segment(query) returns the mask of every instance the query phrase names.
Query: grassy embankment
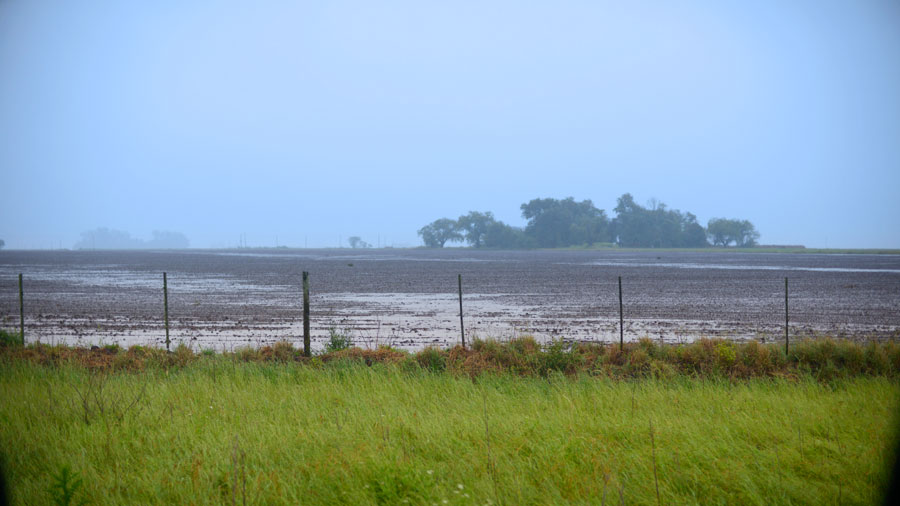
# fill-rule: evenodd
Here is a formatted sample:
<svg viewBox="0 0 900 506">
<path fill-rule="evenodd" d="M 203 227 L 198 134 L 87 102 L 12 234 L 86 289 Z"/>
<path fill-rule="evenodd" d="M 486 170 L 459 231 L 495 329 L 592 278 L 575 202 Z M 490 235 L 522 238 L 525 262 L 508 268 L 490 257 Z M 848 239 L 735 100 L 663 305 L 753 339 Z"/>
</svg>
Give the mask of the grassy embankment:
<svg viewBox="0 0 900 506">
<path fill-rule="evenodd" d="M 347 503 L 476 504 L 641 503 L 846 504 L 878 502 L 893 449 L 899 393 L 900 346 L 831 342 L 798 344 L 790 357 L 775 347 L 710 341 L 681 347 L 660 347 L 645 341 L 618 352 L 615 346 L 542 347 L 527 339 L 506 343 L 476 342 L 473 350 L 425 351 L 413 356 L 391 350 L 346 350 L 308 360 L 288 345 L 224 355 L 194 353 L 184 347 L 171 354 L 145 348 L 85 350 L 41 346 L 0 348 L 0 437 L 15 503 L 50 503 L 63 487 L 92 504 Z"/>
</svg>

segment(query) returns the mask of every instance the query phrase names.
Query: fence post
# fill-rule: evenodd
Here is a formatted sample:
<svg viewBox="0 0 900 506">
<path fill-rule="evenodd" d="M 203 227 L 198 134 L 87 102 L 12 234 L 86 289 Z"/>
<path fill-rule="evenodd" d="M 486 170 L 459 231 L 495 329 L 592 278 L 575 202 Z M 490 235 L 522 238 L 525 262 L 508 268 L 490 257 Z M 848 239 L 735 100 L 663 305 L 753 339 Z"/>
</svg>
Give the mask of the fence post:
<svg viewBox="0 0 900 506">
<path fill-rule="evenodd" d="M 620 351 L 624 350 L 624 328 L 623 307 L 622 284 L 622 279 L 619 275 L 618 280 L 619 309 L 620 317 Z"/>
<path fill-rule="evenodd" d="M 19 273 L 18 277 L 19 299 L 20 326 L 20 335 L 23 347 L 25 345 L 24 318 L 24 306 L 23 283 L 23 274 Z"/>
<path fill-rule="evenodd" d="M 302 272 L 303 294 L 303 326 L 304 356 L 308 357 L 311 356 L 310 347 L 310 320 L 309 297 L 309 274 L 306 270 Z"/>
<path fill-rule="evenodd" d="M 789 320 L 788 297 L 788 279 L 789 278 L 785 277 L 785 324 L 785 354 L 788 355 L 789 351 Z"/>
<path fill-rule="evenodd" d="M 462 346 L 465 350 L 466 345 L 465 342 L 465 337 L 463 319 L 462 289 L 461 278 L 461 274 L 458 274 L 458 288 L 459 298 L 460 320 L 460 326 Z"/>
<path fill-rule="evenodd" d="M 164 316 L 165 328 L 166 340 L 165 340 L 167 352 L 170 351 L 170 344 L 169 321 L 168 308 L 167 285 L 167 276 L 166 272 L 163 272 L 163 280 L 164 302 Z"/>
</svg>

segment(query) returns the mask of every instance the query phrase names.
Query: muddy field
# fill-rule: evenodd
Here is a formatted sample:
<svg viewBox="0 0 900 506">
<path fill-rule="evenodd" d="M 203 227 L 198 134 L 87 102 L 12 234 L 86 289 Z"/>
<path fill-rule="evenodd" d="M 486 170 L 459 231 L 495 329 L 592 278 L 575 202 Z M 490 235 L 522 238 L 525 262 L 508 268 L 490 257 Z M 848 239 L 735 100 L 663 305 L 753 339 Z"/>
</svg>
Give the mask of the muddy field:
<svg viewBox="0 0 900 506">
<path fill-rule="evenodd" d="M 812 255 L 798 254 L 586 251 L 336 250 L 277 250 L 98 252 L 0 252 L 0 314 L 7 329 L 18 326 L 17 273 L 24 273 L 27 340 L 79 344 L 158 344 L 164 340 L 162 272 L 168 272 L 171 339 L 199 348 L 230 349 L 302 336 L 301 271 L 310 271 L 314 348 L 319 348 L 332 329 L 349 334 L 359 346 L 389 345 L 413 350 L 429 345 L 449 346 L 460 341 L 456 274 L 462 274 L 466 335 L 504 339 L 528 333 L 542 339 L 557 338 L 604 341 L 618 340 L 617 276 L 623 277 L 626 339 L 649 338 L 686 342 L 704 336 L 737 339 L 782 339 L 784 320 L 784 277 L 790 277 L 791 335 L 886 339 L 900 337 L 900 255 Z"/>
</svg>

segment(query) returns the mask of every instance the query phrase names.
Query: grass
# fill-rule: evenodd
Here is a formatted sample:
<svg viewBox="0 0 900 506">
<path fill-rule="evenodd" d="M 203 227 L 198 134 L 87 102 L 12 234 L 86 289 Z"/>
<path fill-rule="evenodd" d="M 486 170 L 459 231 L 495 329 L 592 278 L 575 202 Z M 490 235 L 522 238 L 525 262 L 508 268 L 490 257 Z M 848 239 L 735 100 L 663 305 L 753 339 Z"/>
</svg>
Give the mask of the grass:
<svg viewBox="0 0 900 506">
<path fill-rule="evenodd" d="M 653 504 L 664 503 L 818 504 L 879 502 L 893 450 L 898 396 L 894 345 L 861 345 L 839 342 L 797 344 L 797 355 L 778 357 L 777 348 L 729 345 L 715 340 L 684 347 L 659 347 L 650 342 L 636 343 L 618 355 L 613 347 L 573 347 L 557 342 L 543 348 L 526 339 L 508 343 L 476 342 L 471 350 L 426 350 L 414 356 L 388 349 L 368 350 L 350 349 L 305 360 L 288 344 L 225 355 L 198 353 L 182 348 L 170 354 L 147 348 L 82 350 L 56 347 L 4 347 L 0 353 L 0 439 L 14 503 L 52 503 L 65 495 L 71 503 L 106 504 L 403 504 L 621 504 Z M 651 372 L 669 366 L 667 375 Z"/>
<path fill-rule="evenodd" d="M 330 362 L 353 361 L 371 365 L 375 363 L 395 364 L 405 369 L 425 369 L 432 372 L 443 372 L 475 378 L 485 374 L 504 374 L 545 377 L 556 372 L 568 375 L 584 374 L 615 379 L 642 378 L 673 379 L 681 376 L 702 379 L 795 378 L 807 375 L 825 381 L 862 376 L 881 376 L 892 378 L 900 377 L 900 345 L 891 341 L 866 343 L 826 338 L 800 340 L 791 344 L 789 352 L 785 352 L 783 344 L 762 344 L 756 341 L 738 343 L 720 339 L 703 339 L 687 344 L 665 344 L 646 338 L 623 345 L 584 342 L 574 343 L 559 340 L 542 344 L 528 336 L 505 341 L 475 339 L 467 350 L 459 346 L 449 349 L 426 348 L 414 354 L 385 347 L 366 349 L 351 346 L 347 336 L 334 330 L 324 352 L 313 358 L 306 357 L 290 343 L 282 342 L 260 348 L 247 347 L 220 355 L 226 359 L 243 362 L 296 362 L 315 367 Z M 125 350 L 114 344 L 89 349 L 33 344 L 23 347 L 14 342 L 7 344 L 0 343 L 0 360 L 13 362 L 23 360 L 48 365 L 80 365 L 90 369 L 141 370 L 147 367 L 183 367 L 203 358 L 218 356 L 213 350 L 204 350 L 198 353 L 181 344 L 171 353 L 154 347 L 134 346 Z"/>
</svg>

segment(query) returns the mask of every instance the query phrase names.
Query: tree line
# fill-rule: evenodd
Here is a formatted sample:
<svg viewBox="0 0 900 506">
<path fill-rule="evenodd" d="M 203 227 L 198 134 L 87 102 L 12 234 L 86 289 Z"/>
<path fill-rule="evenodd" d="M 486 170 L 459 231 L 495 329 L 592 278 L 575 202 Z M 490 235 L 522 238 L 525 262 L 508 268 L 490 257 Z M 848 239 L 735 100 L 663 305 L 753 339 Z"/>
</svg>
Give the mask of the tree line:
<svg viewBox="0 0 900 506">
<path fill-rule="evenodd" d="M 613 244 L 624 247 L 669 248 L 694 248 L 712 245 L 746 247 L 755 246 L 759 236 L 753 224 L 747 220 L 712 218 L 704 228 L 692 213 L 670 209 L 663 203 L 653 200 L 645 207 L 636 203 L 629 192 L 616 199 L 615 218 L 609 218 L 604 210 L 596 208 L 591 200 L 576 201 L 571 197 L 563 199 L 534 199 L 520 206 L 522 217 L 528 220 L 525 227 L 516 227 L 497 220 L 491 212 L 472 211 L 456 219 L 441 218 L 426 225 L 417 231 L 427 247 L 443 247 L 449 242 L 464 242 L 473 247 L 513 249 L 534 248 L 551 248 Z"/>
<path fill-rule="evenodd" d="M 179 232 L 153 230 L 151 240 L 144 240 L 132 237 L 129 232 L 102 227 L 80 233 L 82 238 L 74 244 L 74 249 L 177 249 L 189 247 L 189 239 Z"/>
</svg>

